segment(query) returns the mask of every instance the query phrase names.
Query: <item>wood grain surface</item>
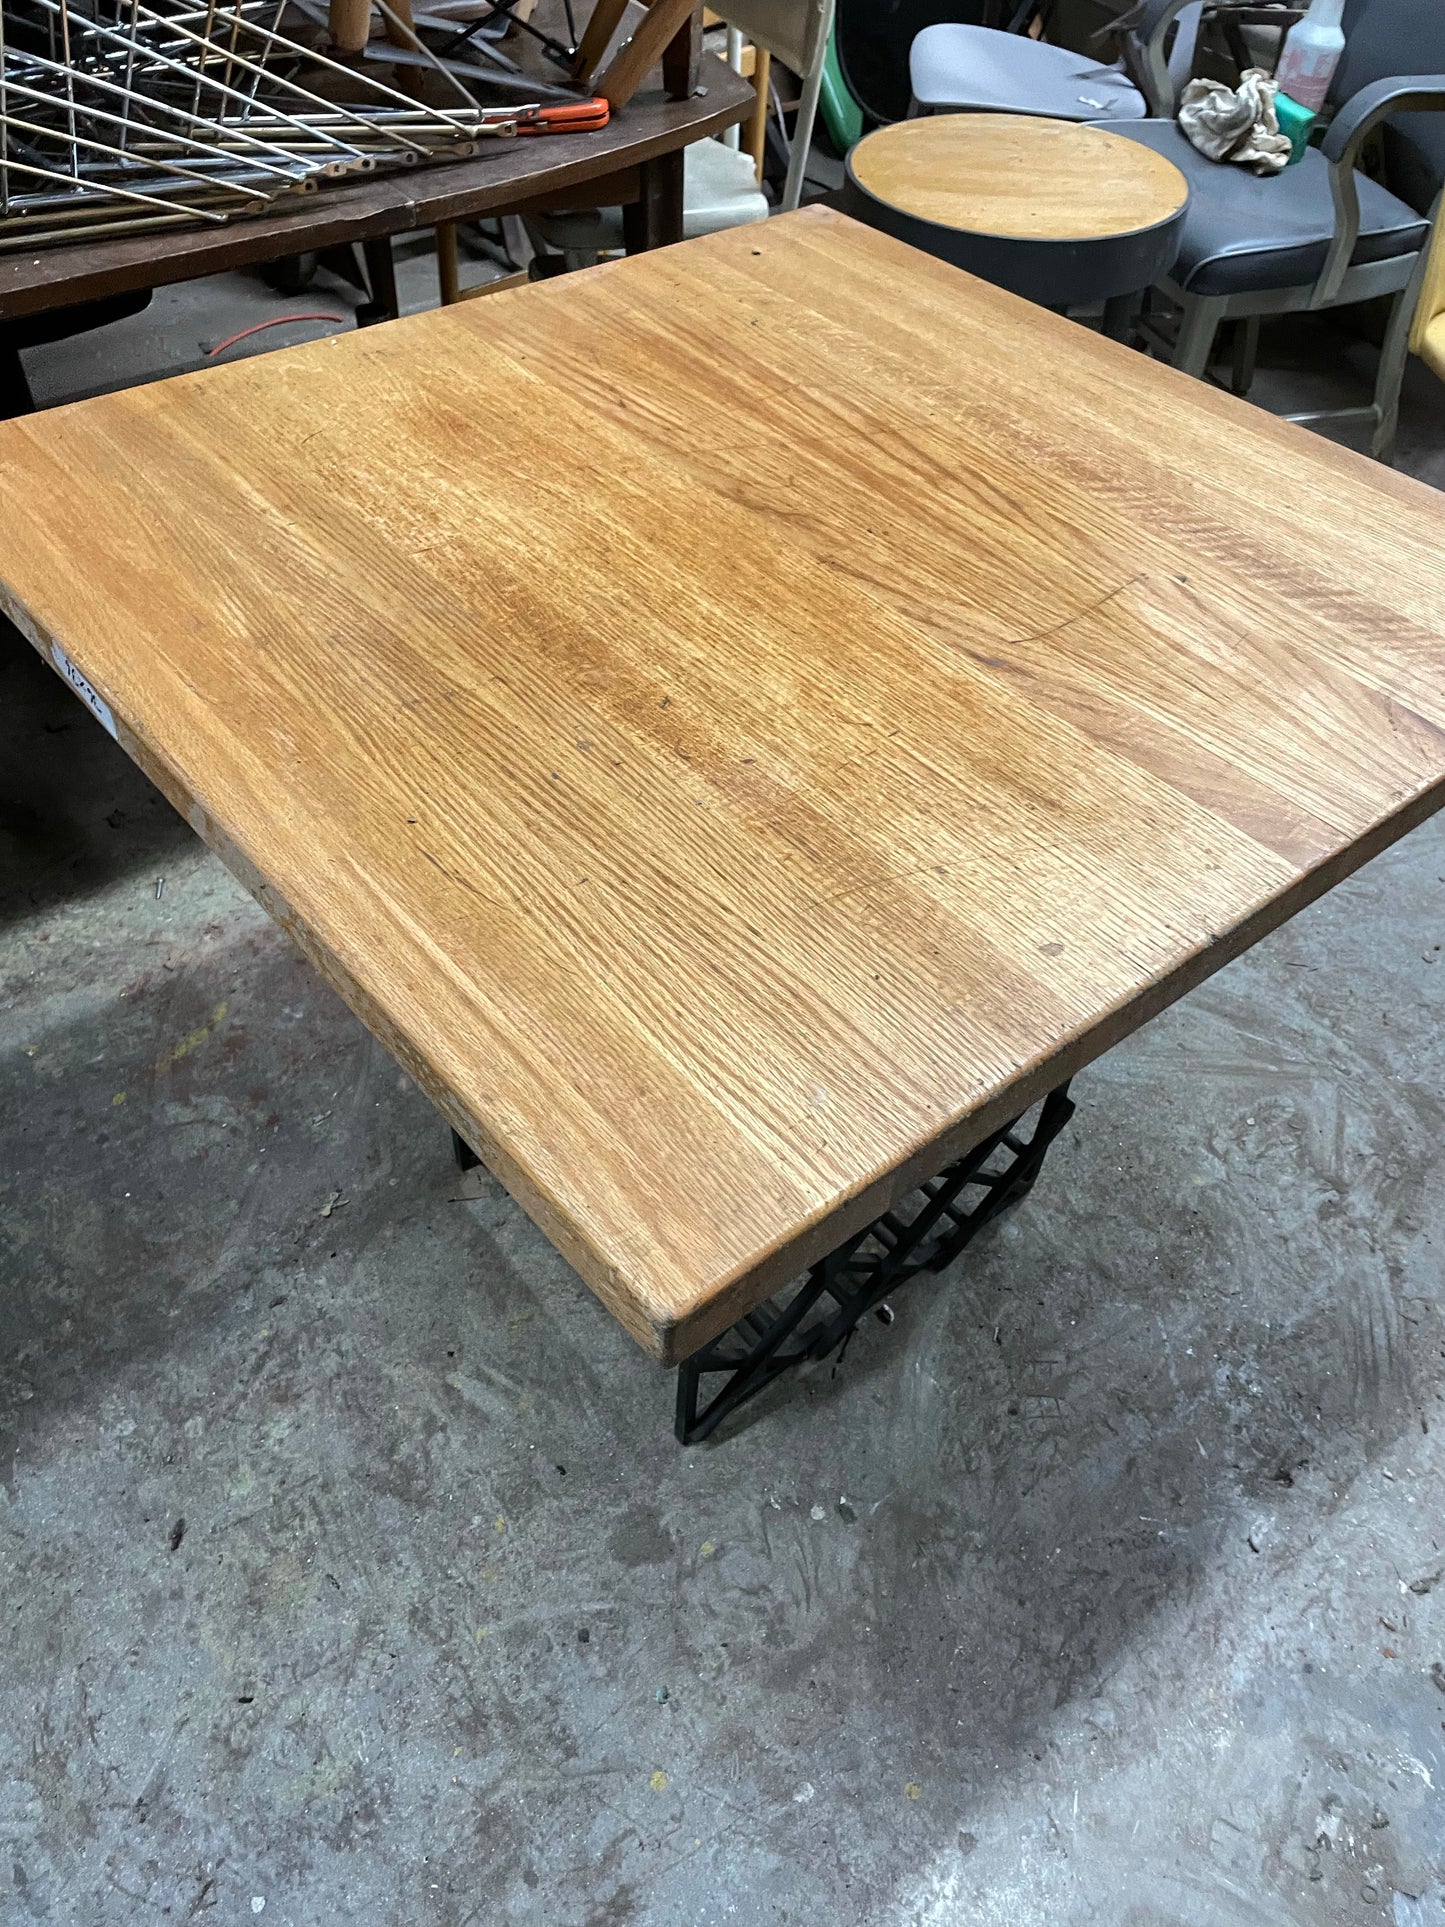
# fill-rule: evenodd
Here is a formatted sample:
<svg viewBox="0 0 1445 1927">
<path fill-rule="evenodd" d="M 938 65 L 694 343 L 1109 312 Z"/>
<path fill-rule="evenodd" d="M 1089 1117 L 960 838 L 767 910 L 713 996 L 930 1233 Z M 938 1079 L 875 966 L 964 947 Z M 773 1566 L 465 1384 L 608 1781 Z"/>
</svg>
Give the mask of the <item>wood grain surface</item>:
<svg viewBox="0 0 1445 1927">
<path fill-rule="evenodd" d="M 816 209 L 454 308 L 0 425 L 0 573 L 4 604 L 43 650 L 60 644 L 112 710 L 121 740 L 278 917 L 646 1348 L 673 1360 L 1337 880 L 1445 799 L 1445 514 L 1437 494 L 826 211 Z"/>
<path fill-rule="evenodd" d="M 1165 156 L 1098 127 L 1038 117 L 997 114 L 952 114 L 902 121 L 866 135 L 848 157 L 855 179 L 873 196 L 917 217 L 967 232 L 1034 240 L 1093 239 L 1155 227 L 1175 216 L 1188 198 L 1186 178 Z"/>
</svg>

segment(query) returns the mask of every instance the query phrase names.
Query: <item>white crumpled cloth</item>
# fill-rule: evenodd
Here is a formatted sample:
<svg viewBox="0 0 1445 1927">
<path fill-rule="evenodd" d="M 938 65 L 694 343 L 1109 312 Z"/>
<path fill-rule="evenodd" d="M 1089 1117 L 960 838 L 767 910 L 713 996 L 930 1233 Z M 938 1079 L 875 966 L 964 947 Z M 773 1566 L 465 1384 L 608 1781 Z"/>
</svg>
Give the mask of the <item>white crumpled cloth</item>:
<svg viewBox="0 0 1445 1927">
<path fill-rule="evenodd" d="M 1261 175 L 1281 172 L 1291 156 L 1291 140 L 1280 132 L 1275 110 L 1276 82 L 1261 69 L 1249 68 L 1242 75 L 1239 87 L 1234 91 L 1220 82 L 1192 79 L 1183 90 L 1177 117 L 1180 127 L 1193 146 L 1212 160 L 1248 166 Z"/>
</svg>

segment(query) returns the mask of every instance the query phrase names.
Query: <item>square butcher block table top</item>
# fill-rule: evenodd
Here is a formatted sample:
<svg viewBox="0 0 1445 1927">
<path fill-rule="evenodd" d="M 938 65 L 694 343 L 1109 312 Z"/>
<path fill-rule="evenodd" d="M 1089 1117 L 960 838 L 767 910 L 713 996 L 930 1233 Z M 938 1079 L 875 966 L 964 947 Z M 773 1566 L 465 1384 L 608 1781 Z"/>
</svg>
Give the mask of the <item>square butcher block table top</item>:
<svg viewBox="0 0 1445 1927">
<path fill-rule="evenodd" d="M 677 1359 L 1445 801 L 1445 506 L 1436 494 L 824 210 L 814 209 L 491 299 L 0 425 L 0 574 L 7 607 L 41 648 L 78 666 L 133 753 L 398 1056 L 635 1337 L 658 1358 Z"/>
</svg>

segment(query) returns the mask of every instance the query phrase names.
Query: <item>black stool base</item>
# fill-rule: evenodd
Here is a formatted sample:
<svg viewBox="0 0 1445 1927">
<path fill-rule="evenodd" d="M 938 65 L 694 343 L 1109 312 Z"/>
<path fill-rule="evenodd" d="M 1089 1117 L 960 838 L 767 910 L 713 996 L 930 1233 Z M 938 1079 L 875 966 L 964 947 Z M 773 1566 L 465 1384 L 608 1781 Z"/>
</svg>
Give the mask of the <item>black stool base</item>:
<svg viewBox="0 0 1445 1927">
<path fill-rule="evenodd" d="M 874 196 L 857 181 L 849 166 L 838 201 L 842 211 L 872 227 L 1038 305 L 1058 310 L 1085 307 L 1122 296 L 1139 294 L 1162 279 L 1176 261 L 1185 208 L 1165 220 L 1137 231 L 1075 240 L 987 235 L 925 219 Z"/>
</svg>

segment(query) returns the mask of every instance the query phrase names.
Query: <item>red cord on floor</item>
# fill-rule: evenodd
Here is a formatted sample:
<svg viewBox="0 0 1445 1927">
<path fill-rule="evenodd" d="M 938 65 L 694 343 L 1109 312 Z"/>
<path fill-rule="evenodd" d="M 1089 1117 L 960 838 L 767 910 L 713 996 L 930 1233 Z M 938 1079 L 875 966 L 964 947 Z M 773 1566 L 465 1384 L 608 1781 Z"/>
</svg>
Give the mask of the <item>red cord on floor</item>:
<svg viewBox="0 0 1445 1927">
<path fill-rule="evenodd" d="M 340 325 L 351 318 L 328 313 L 309 312 L 286 315 L 259 322 L 239 331 L 206 352 L 212 358 L 251 335 L 274 326 L 306 321 L 329 321 Z"/>
</svg>

